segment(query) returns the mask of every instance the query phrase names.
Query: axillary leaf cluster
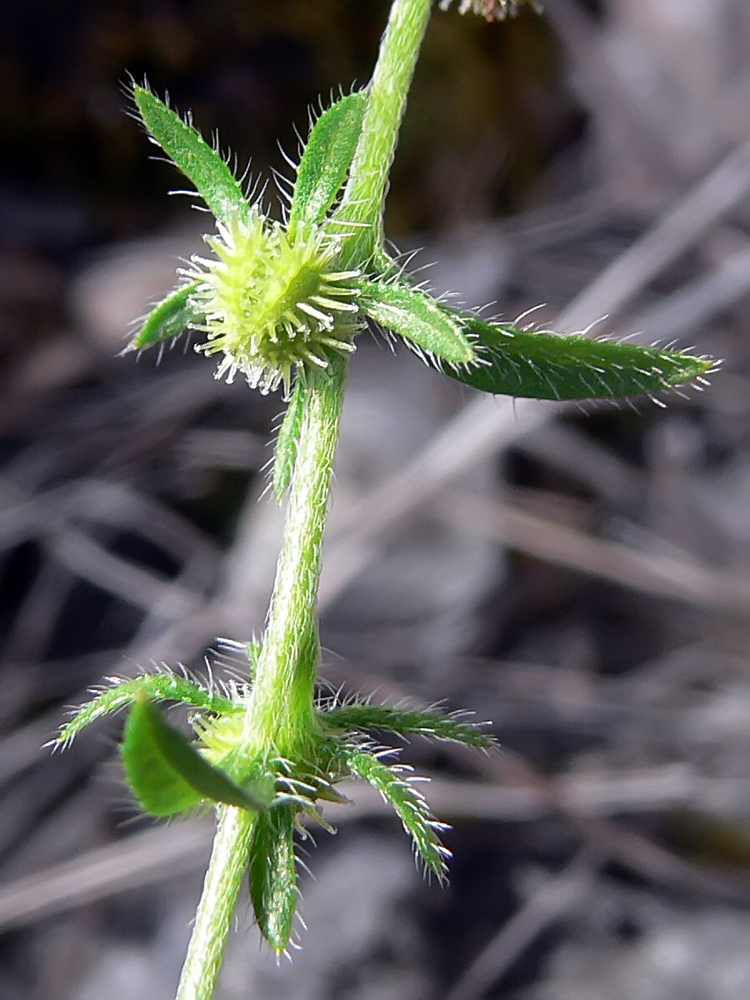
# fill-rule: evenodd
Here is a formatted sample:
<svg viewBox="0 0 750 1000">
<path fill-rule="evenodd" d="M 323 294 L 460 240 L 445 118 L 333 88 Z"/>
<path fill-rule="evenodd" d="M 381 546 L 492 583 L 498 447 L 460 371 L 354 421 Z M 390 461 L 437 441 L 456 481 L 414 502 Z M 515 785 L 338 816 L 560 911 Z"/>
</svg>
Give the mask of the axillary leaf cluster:
<svg viewBox="0 0 750 1000">
<path fill-rule="evenodd" d="M 286 951 L 292 940 L 298 895 L 295 836 L 306 837 L 305 815 L 327 826 L 320 808 L 326 802 L 348 803 L 337 787 L 344 779 L 361 778 L 371 783 L 394 808 L 427 870 L 442 880 L 446 877 L 449 853 L 439 840 L 444 826 L 432 816 L 407 767 L 392 760 L 395 751 L 373 743 L 371 731 L 463 743 L 487 751 L 494 740 L 462 713 L 447 714 L 435 708 L 423 709 L 405 704 L 389 705 L 356 699 L 341 701 L 334 696 L 319 700 L 303 756 L 284 755 L 276 745 L 259 748 L 241 734 L 252 685 L 235 683 L 221 691 L 165 667 L 133 678 L 110 678 L 64 725 L 53 745 L 66 747 L 90 722 L 125 708 L 129 709 L 121 748 L 126 777 L 142 809 L 161 818 L 216 805 L 230 805 L 256 813 L 248 861 L 251 896 L 258 925 L 269 944 L 279 953 Z M 155 705 L 159 701 L 188 707 L 193 735 L 191 739 L 167 722 Z M 250 667 L 257 650 L 252 644 L 245 651 Z"/>
<path fill-rule="evenodd" d="M 346 95 L 321 114 L 314 123 L 300 161 L 284 223 L 267 218 L 259 201 L 246 197 L 218 150 L 205 142 L 195 128 L 144 87 L 135 86 L 133 93 L 138 112 L 150 135 L 192 183 L 216 219 L 217 231 L 204 237 L 211 255 L 195 256 L 173 291 L 149 313 L 129 347 L 135 351 L 173 338 L 187 329 L 206 335 L 196 350 L 219 357 L 216 375 L 231 380 L 240 371 L 252 387 L 268 392 L 282 386 L 288 399 L 296 381 L 303 382 L 328 369 L 334 356 L 351 354 L 368 320 L 398 337 L 433 366 L 466 385 L 491 393 L 556 400 L 621 397 L 664 390 L 703 378 L 713 361 L 680 351 L 668 351 L 578 336 L 564 337 L 503 322 L 489 322 L 433 297 L 380 247 L 366 259 L 351 261 L 347 245 L 357 224 L 347 221 L 345 207 L 336 205 L 354 157 L 368 100 L 367 90 Z"/>
</svg>

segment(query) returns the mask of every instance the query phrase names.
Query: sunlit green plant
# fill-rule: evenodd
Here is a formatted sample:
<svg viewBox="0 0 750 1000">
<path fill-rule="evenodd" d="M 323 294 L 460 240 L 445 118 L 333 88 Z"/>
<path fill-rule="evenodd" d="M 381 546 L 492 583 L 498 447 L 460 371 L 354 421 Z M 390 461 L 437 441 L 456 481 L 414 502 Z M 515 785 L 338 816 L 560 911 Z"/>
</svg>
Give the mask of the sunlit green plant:
<svg viewBox="0 0 750 1000">
<path fill-rule="evenodd" d="M 205 237 L 207 252 L 181 271 L 175 289 L 150 313 L 130 346 L 137 351 L 191 330 L 199 333 L 198 352 L 218 356 L 217 377 L 241 376 L 263 393 L 281 388 L 288 407 L 276 446 L 272 487 L 279 502 L 289 492 L 285 534 L 263 641 L 238 646 L 247 662 L 247 676 L 219 689 L 165 669 L 133 678 L 110 680 L 63 728 L 56 742 L 65 746 L 87 725 L 103 715 L 128 707 L 122 751 L 126 776 L 142 808 L 156 816 L 170 816 L 208 805 L 216 810 L 219 826 L 178 994 L 179 1000 L 211 1000 L 241 883 L 247 875 L 260 932 L 278 954 L 292 942 L 298 891 L 294 838 L 305 815 L 321 820 L 324 803 L 342 801 L 338 783 L 349 777 L 366 779 L 393 805 L 426 868 L 443 880 L 448 853 L 439 840 L 443 825 L 433 818 L 405 769 L 371 738 L 373 732 L 423 736 L 488 749 L 492 740 L 459 714 L 320 696 L 317 685 L 320 657 L 316 605 L 323 535 L 348 359 L 369 321 L 401 338 L 429 364 L 462 383 L 492 393 L 557 400 L 653 393 L 705 377 L 711 359 L 581 336 L 566 337 L 479 317 L 431 296 L 384 247 L 382 219 L 387 182 L 411 78 L 431 10 L 431 0 L 394 0 L 370 86 L 341 98 L 314 122 L 298 167 L 284 221 L 268 219 L 260 199 L 247 196 L 218 151 L 146 87 L 132 88 L 138 114 L 152 139 L 187 177 L 216 218 L 216 231 Z M 165 722 L 156 702 L 188 705 L 195 737 L 191 742 Z M 458 8 L 498 19 L 521 4 L 500 0 L 461 0 Z"/>
</svg>

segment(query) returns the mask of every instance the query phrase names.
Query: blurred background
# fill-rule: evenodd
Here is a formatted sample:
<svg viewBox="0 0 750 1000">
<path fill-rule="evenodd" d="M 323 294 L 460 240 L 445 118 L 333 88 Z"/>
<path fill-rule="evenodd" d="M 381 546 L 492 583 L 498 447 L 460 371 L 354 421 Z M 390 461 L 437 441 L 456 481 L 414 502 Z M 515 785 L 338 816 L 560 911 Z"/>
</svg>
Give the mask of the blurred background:
<svg viewBox="0 0 750 1000">
<path fill-rule="evenodd" d="M 245 900 L 218 999 L 446 1000 L 744 1000 L 750 993 L 750 162 L 750 6 L 740 0 L 548 0 L 545 18 L 527 12 L 504 25 L 437 12 L 429 29 L 394 170 L 386 228 L 401 250 L 417 249 L 435 290 L 458 289 L 467 303 L 509 320 L 537 305 L 539 323 L 676 343 L 727 359 L 709 391 L 669 395 L 666 410 L 651 401 L 579 407 L 480 398 L 365 335 L 353 360 L 321 594 L 325 677 L 348 690 L 469 709 L 490 722 L 503 750 L 488 757 L 414 742 L 401 757 L 434 779 L 426 792 L 440 818 L 451 820 L 452 879 L 445 889 L 422 879 L 397 823 L 363 787 L 351 807 L 330 812 L 339 835 L 318 831 L 303 883 L 303 951 L 279 967 L 261 947 Z M 3 0 L 0 27 L 0 993 L 5 1000 L 172 1000 L 212 835 L 210 819 L 158 825 L 138 816 L 122 782 L 115 745 L 122 719 L 91 728 L 63 755 L 40 749 L 92 684 L 165 661 L 199 672 L 217 635 L 245 640 L 261 629 L 281 530 L 281 513 L 263 491 L 282 400 L 221 383 L 189 346 L 118 358 L 136 318 L 173 285 L 175 266 L 199 249 L 207 218 L 169 190 L 185 186 L 129 117 L 128 78 L 146 79 L 257 176 L 287 170 L 278 145 L 294 156 L 312 106 L 368 79 L 389 5 L 383 0 L 45 0 Z M 216 674 L 231 666 L 221 650 L 208 655 Z"/>
</svg>

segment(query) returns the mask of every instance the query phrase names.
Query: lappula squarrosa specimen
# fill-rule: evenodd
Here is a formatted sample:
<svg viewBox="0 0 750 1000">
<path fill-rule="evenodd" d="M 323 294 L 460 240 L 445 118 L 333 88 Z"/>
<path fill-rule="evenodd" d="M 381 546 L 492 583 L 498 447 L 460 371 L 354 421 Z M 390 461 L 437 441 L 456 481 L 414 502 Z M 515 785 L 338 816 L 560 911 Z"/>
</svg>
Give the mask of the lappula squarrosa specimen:
<svg viewBox="0 0 750 1000">
<path fill-rule="evenodd" d="M 280 388 L 289 406 L 276 445 L 272 485 L 279 503 L 289 492 L 285 534 L 263 640 L 242 646 L 247 675 L 221 691 L 165 669 L 131 679 L 111 680 L 64 727 L 57 742 L 64 745 L 95 718 L 128 707 L 122 751 L 125 773 L 140 805 L 155 816 L 168 816 L 211 805 L 216 810 L 219 827 L 178 995 L 181 1000 L 211 1000 L 241 883 L 247 875 L 258 927 L 273 949 L 282 954 L 292 942 L 298 893 L 295 845 L 305 814 L 321 821 L 325 802 L 342 800 L 338 783 L 352 776 L 370 782 L 393 805 L 426 868 L 443 880 L 448 853 L 440 841 L 441 828 L 402 766 L 372 740 L 371 733 L 414 734 L 488 749 L 492 740 L 463 717 L 438 711 L 320 698 L 316 688 L 320 658 L 316 606 L 323 533 L 348 359 L 369 322 L 400 338 L 444 375 L 487 392 L 559 400 L 651 394 L 688 382 L 702 382 L 713 362 L 687 353 L 551 333 L 482 318 L 431 296 L 384 247 L 382 219 L 388 177 L 415 63 L 431 12 L 431 0 L 394 0 L 372 80 L 365 89 L 342 96 L 312 124 L 297 170 L 284 220 L 268 219 L 260 199 L 247 196 L 219 152 L 145 86 L 132 88 L 138 114 L 152 139 L 192 183 L 217 222 L 205 240 L 208 250 L 180 272 L 175 290 L 150 312 L 130 347 L 137 351 L 191 330 L 198 334 L 197 351 L 218 358 L 217 377 L 241 377 L 264 394 Z M 156 702 L 187 704 L 195 738 L 190 742 L 166 722 Z M 496 19 L 519 5 L 499 0 L 461 0 L 458 7 Z"/>
</svg>

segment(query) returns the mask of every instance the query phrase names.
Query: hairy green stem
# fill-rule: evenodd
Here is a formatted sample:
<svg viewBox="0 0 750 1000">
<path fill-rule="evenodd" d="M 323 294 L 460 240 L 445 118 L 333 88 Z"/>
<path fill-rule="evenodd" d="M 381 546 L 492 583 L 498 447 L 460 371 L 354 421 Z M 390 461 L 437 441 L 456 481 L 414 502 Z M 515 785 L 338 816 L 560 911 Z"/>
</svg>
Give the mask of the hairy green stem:
<svg viewBox="0 0 750 1000">
<path fill-rule="evenodd" d="M 177 994 L 176 1000 L 212 1000 L 214 995 L 240 889 L 247 870 L 249 845 L 256 813 L 230 806 L 221 806 L 217 808 L 218 824 L 210 861 Z"/>
<path fill-rule="evenodd" d="M 370 258 L 382 243 L 384 205 L 388 182 L 408 93 L 432 6 L 432 0 L 394 0 L 369 89 L 368 105 L 348 184 L 337 216 L 343 224 L 353 223 L 353 231 L 345 243 L 345 266 L 359 266 Z"/>
<path fill-rule="evenodd" d="M 323 537 L 346 377 L 346 362 L 336 357 L 327 372 L 312 373 L 305 401 L 284 535 L 261 653 L 254 669 L 253 687 L 243 726 L 243 741 L 249 751 L 304 760 L 307 739 L 315 732 L 314 692 L 319 655 L 316 609 Z M 354 224 L 343 246 L 343 266 L 362 266 L 382 244 L 382 216 L 389 174 L 409 88 L 433 0 L 394 0 L 370 88 L 368 107 L 350 178 L 338 213 L 341 222 Z M 241 884 L 246 872 L 255 812 L 225 806 L 218 808 L 219 825 L 176 1000 L 212 1000 Z"/>
<path fill-rule="evenodd" d="M 305 737 L 315 726 L 314 691 L 318 662 L 316 606 L 323 536 L 341 413 L 346 372 L 344 359 L 335 359 L 329 373 L 317 373 L 306 397 L 283 543 L 262 651 L 255 667 L 253 691 L 246 718 L 244 735 L 247 746 L 262 752 L 295 756 L 304 752 Z M 220 820 L 176 1000 L 212 1000 L 240 888 L 248 867 L 250 840 L 256 813 L 223 805 L 217 809 Z"/>
<path fill-rule="evenodd" d="M 278 560 L 275 583 L 263 645 L 256 667 L 252 695 L 247 714 L 244 737 L 249 746 L 262 750 L 273 747 L 283 756 L 304 752 L 305 736 L 314 730 L 314 689 L 318 666 L 316 607 L 322 547 L 335 451 L 337 446 L 346 372 L 345 360 L 336 358 L 327 372 L 314 374 L 305 397 L 294 475 L 287 513 L 283 546 Z"/>
</svg>

